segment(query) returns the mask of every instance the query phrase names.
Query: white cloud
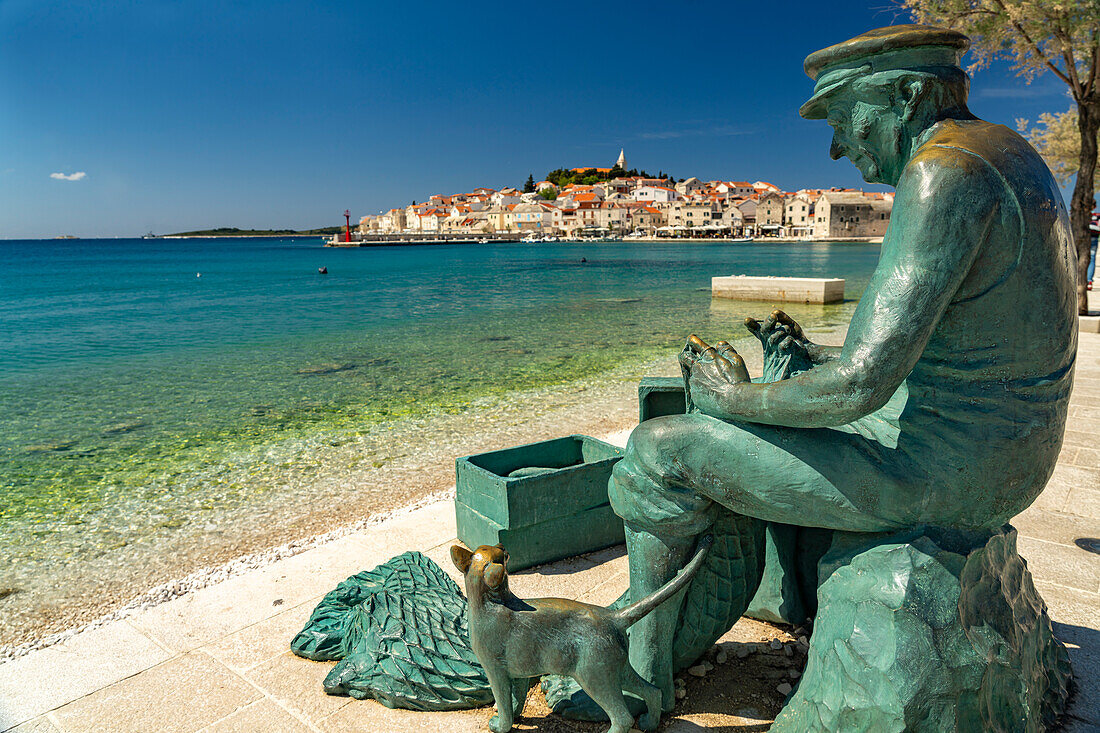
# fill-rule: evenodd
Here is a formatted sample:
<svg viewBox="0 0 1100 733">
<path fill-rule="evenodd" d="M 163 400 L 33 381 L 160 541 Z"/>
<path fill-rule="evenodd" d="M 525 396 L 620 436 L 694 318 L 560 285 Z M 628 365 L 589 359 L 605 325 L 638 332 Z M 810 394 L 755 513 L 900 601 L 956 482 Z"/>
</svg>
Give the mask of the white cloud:
<svg viewBox="0 0 1100 733">
<path fill-rule="evenodd" d="M 76 181 L 80 180 L 86 177 L 86 173 L 83 171 L 79 171 L 69 174 L 58 172 L 51 173 L 50 177 L 57 180 Z"/>
</svg>

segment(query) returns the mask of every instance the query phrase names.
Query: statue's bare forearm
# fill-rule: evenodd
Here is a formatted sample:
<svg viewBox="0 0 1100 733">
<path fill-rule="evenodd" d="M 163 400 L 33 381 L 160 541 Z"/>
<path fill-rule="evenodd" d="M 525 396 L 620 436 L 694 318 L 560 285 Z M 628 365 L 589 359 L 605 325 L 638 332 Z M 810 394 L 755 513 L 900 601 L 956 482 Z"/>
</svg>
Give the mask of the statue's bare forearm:
<svg viewBox="0 0 1100 733">
<path fill-rule="evenodd" d="M 880 390 L 848 373 L 840 359 L 832 359 L 795 377 L 772 383 L 742 383 L 714 385 L 692 391 L 693 401 L 699 412 L 724 420 L 741 420 L 755 423 L 811 428 L 843 425 L 878 409 L 888 400 L 897 385 Z"/>
</svg>

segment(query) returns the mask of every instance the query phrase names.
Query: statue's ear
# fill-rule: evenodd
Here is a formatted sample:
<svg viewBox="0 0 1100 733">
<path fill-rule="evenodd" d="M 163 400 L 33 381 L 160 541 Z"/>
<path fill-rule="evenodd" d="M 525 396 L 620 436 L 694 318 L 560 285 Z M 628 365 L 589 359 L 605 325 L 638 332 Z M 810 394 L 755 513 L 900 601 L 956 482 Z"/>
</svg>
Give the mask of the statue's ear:
<svg viewBox="0 0 1100 733">
<path fill-rule="evenodd" d="M 472 560 L 473 553 L 460 545 L 453 545 L 450 551 L 451 557 L 457 569 L 464 574 L 468 571 Z"/>
<path fill-rule="evenodd" d="M 920 79 L 903 76 L 896 81 L 895 99 L 900 112 L 899 116 L 901 120 L 907 122 L 911 120 L 927 91 L 927 85 Z"/>
<path fill-rule="evenodd" d="M 486 567 L 483 575 L 486 585 L 494 590 L 499 588 L 503 582 L 505 577 L 505 570 L 504 566 L 498 563 L 489 563 Z"/>
</svg>

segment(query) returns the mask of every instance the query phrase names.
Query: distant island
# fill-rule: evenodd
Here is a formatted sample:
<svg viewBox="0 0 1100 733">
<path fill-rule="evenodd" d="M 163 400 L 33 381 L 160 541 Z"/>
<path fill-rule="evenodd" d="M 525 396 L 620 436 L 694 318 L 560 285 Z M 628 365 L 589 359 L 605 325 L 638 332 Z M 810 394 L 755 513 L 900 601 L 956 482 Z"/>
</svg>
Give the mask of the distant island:
<svg viewBox="0 0 1100 733">
<path fill-rule="evenodd" d="M 245 237 L 286 236 L 325 236 L 344 231 L 344 227 L 340 226 L 327 227 L 307 230 L 269 229 L 241 229 L 233 227 L 226 227 L 169 234 L 158 236 L 165 237 L 232 237 L 236 236 Z"/>
</svg>

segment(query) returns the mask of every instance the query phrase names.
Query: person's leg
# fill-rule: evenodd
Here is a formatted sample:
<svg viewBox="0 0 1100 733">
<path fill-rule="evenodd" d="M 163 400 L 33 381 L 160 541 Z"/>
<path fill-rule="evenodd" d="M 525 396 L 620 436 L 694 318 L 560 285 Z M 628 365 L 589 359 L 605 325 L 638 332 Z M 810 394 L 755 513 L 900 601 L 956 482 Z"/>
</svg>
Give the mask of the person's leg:
<svg viewBox="0 0 1100 733">
<path fill-rule="evenodd" d="M 905 464 L 896 452 L 857 432 L 822 429 L 799 429 L 728 423 L 698 414 L 657 418 L 641 424 L 631 436 L 624 458 L 615 466 L 608 490 L 613 508 L 625 520 L 632 600 L 637 600 L 663 585 L 682 567 L 694 549 L 697 536 L 712 525 L 719 505 L 743 514 L 770 521 L 854 531 L 885 531 L 910 524 L 919 514 L 923 496 L 919 470 Z M 665 710 L 672 706 L 672 638 L 677 622 L 678 604 L 669 601 L 636 624 L 630 633 L 630 661 L 639 674 L 662 690 Z"/>
<path fill-rule="evenodd" d="M 1087 272 L 1087 280 L 1090 284 L 1093 282 L 1096 263 L 1098 244 L 1098 239 L 1094 237 L 1091 241 L 1090 252 L 1090 259 Z"/>
</svg>

